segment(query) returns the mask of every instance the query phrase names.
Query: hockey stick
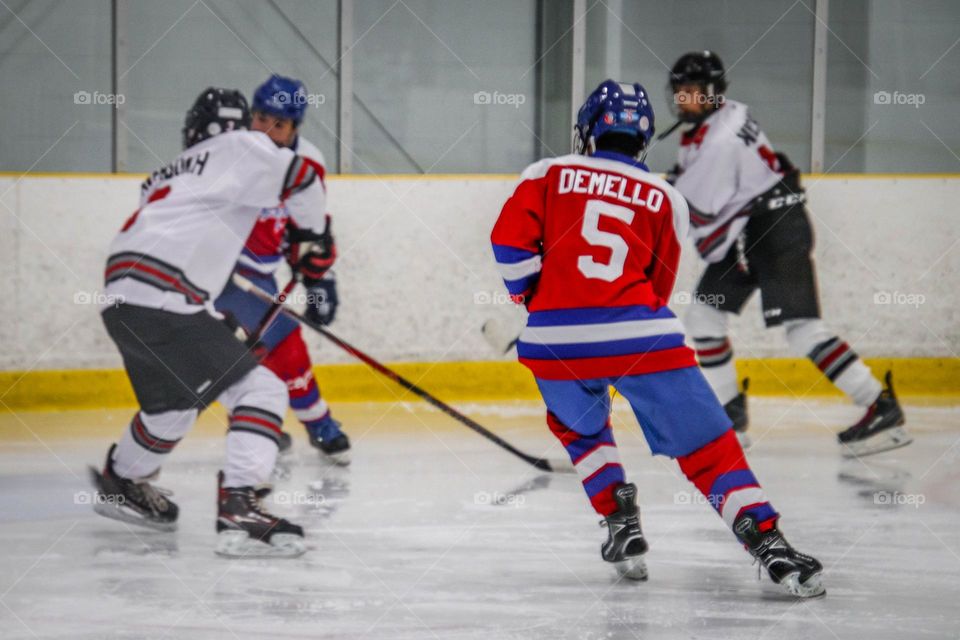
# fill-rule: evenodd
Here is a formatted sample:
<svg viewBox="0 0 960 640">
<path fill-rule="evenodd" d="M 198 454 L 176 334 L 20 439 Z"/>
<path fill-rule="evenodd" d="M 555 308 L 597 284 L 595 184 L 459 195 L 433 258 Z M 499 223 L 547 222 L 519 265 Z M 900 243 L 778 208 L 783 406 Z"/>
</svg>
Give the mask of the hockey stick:
<svg viewBox="0 0 960 640">
<path fill-rule="evenodd" d="M 313 329 L 345 351 L 404 388 L 418 396 L 446 414 L 502 448 L 537 468 L 549 472 L 573 472 L 573 465 L 568 460 L 539 458 L 523 452 L 513 446 L 472 419 L 460 412 L 352 345 L 338 337 L 321 324 L 313 322 L 301 314 L 283 305 L 282 313 Z M 272 296 L 238 274 L 234 274 L 233 281 L 238 287 L 262 300 L 273 300 Z"/>
<path fill-rule="evenodd" d="M 256 329 L 247 337 L 246 342 L 250 347 L 255 346 L 262 338 L 268 328 L 283 310 L 284 303 L 291 292 L 297 283 L 297 278 L 292 278 L 284 288 L 272 300 L 271 305 L 268 310 L 259 323 Z"/>
</svg>

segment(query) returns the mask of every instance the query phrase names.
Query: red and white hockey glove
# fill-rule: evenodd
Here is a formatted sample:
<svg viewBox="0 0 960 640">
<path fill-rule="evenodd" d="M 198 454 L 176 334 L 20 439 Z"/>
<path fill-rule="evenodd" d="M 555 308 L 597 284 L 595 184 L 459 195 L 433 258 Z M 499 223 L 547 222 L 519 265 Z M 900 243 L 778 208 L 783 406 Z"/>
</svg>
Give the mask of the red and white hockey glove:
<svg viewBox="0 0 960 640">
<path fill-rule="evenodd" d="M 304 285 L 309 288 L 320 282 L 326 273 L 334 264 L 337 255 L 335 242 L 330 230 L 331 220 L 328 214 L 324 231 L 320 234 L 308 229 L 302 229 L 292 226 L 288 228 L 287 239 L 289 244 L 288 259 L 291 265 L 300 276 Z"/>
</svg>

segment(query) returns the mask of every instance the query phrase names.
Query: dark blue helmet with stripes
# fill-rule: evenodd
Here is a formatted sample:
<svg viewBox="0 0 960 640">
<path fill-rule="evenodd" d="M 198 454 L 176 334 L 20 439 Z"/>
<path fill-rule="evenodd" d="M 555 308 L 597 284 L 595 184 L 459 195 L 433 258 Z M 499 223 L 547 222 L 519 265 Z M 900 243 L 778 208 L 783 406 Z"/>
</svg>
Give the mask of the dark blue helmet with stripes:
<svg viewBox="0 0 960 640">
<path fill-rule="evenodd" d="M 265 113 L 279 118 L 292 120 L 297 127 L 302 123 L 307 106 L 307 97 L 305 85 L 299 80 L 274 74 L 265 82 L 257 88 L 253 96 L 252 111 Z"/>
<path fill-rule="evenodd" d="M 641 149 L 645 149 L 654 134 L 654 112 L 646 90 L 638 83 L 622 83 L 608 79 L 603 82 L 592 92 L 578 112 L 577 122 L 575 126 L 574 149 L 576 153 L 591 154 L 596 148 L 596 141 L 608 133 L 618 133 L 636 136 L 639 140 Z"/>
</svg>

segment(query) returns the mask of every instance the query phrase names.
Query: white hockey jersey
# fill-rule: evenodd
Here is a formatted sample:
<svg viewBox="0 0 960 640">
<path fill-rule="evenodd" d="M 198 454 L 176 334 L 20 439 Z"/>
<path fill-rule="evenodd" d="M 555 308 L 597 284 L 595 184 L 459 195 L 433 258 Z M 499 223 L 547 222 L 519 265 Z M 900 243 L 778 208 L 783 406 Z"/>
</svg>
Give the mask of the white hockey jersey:
<svg viewBox="0 0 960 640">
<path fill-rule="evenodd" d="M 264 275 L 273 274 L 283 261 L 285 234 L 290 217 L 289 203 L 285 202 L 276 206 L 263 209 L 239 257 L 238 265 L 242 269 L 251 270 Z M 321 182 L 325 181 L 325 165 L 323 156 L 317 147 L 302 137 L 298 136 L 292 150 L 299 155 L 313 161 Z"/>
<path fill-rule="evenodd" d="M 142 184 L 140 208 L 131 216 L 111 244 L 105 274 L 107 298 L 130 304 L 185 314 L 214 309 L 212 303 L 225 286 L 242 249 L 263 209 L 287 202 L 291 216 L 300 227 L 322 231 L 325 219 L 325 191 L 314 162 L 275 145 L 264 132 L 235 131 L 216 135 L 183 151 L 173 162 L 152 173 Z"/>
<path fill-rule="evenodd" d="M 745 104 L 726 99 L 722 106 L 705 119 L 698 127 L 683 133 L 679 155 L 676 187 L 688 202 L 690 211 L 690 234 L 701 256 L 708 262 L 717 262 L 724 257 L 747 223 L 751 202 L 778 183 L 782 177 L 778 160 L 765 135 L 750 115 Z"/>
</svg>

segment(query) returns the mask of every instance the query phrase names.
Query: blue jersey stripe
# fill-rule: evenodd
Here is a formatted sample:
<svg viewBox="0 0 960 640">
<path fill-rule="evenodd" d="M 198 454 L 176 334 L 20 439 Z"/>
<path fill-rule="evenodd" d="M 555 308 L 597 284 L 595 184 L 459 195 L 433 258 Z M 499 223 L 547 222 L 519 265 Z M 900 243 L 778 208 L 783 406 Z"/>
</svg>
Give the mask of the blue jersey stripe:
<svg viewBox="0 0 960 640">
<path fill-rule="evenodd" d="M 498 263 L 511 264 L 527 260 L 539 254 L 515 247 L 504 245 L 492 244 L 495 259 Z"/>
<path fill-rule="evenodd" d="M 684 346 L 684 335 L 677 333 L 605 342 L 543 345 L 521 342 L 517 343 L 518 355 L 523 358 L 549 360 L 586 358 L 629 355 L 636 353 L 646 353 Z"/>
<path fill-rule="evenodd" d="M 633 305 L 620 307 L 601 307 L 566 309 L 537 311 L 530 314 L 527 325 L 531 327 L 572 325 L 583 324 L 598 324 L 637 320 L 675 318 L 674 313 L 666 306 L 656 310 L 644 305 Z"/>
</svg>

